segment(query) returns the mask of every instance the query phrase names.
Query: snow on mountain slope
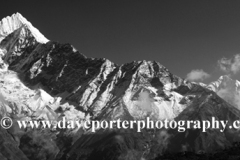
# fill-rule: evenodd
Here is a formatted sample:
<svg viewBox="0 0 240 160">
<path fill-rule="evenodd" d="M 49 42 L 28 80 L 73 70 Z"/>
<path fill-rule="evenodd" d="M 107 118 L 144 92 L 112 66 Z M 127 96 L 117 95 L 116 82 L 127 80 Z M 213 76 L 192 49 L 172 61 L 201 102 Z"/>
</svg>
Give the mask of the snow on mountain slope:
<svg viewBox="0 0 240 160">
<path fill-rule="evenodd" d="M 225 76 L 220 76 L 220 78 L 216 81 L 210 83 L 207 87 L 208 88 L 216 92 L 217 92 L 222 89 L 228 87 L 229 89 L 229 87 L 235 90 L 236 91 L 240 89 L 240 82 L 237 80 L 233 80 L 227 75 L 223 75 Z"/>
</svg>

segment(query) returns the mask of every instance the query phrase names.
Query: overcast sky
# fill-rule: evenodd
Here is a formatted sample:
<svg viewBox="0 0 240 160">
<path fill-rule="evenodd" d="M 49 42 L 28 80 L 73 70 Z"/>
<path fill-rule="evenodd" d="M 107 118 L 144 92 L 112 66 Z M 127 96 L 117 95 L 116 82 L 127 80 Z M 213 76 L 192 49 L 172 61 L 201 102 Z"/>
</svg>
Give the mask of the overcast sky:
<svg viewBox="0 0 240 160">
<path fill-rule="evenodd" d="M 234 77 L 240 79 L 238 59 L 240 63 L 240 56 L 236 55 L 240 52 L 240 1 L 236 0 L 210 0 L 144 0 L 113 0 L 105 1 L 97 0 L 93 1 L 89 0 L 85 1 L 81 0 L 23 0 L 5 0 L 1 3 L 0 18 L 19 12 L 37 28 L 49 39 L 65 43 L 71 43 L 81 52 L 89 57 L 106 58 L 118 64 L 121 64 L 135 60 L 154 60 L 160 62 L 169 69 L 172 73 L 184 78 L 199 80 L 207 83 L 218 78 L 221 74 L 230 74 Z"/>
</svg>

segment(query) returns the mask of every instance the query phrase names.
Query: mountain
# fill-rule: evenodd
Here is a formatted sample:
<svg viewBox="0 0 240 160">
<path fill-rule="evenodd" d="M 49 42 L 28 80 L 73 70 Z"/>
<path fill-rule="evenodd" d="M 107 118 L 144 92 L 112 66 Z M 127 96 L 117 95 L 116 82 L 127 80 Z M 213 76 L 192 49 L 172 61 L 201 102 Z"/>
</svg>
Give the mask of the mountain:
<svg viewBox="0 0 240 160">
<path fill-rule="evenodd" d="M 0 83 L 4 105 L 1 105 L 2 116 L 8 115 L 15 120 L 61 120 L 65 118 L 69 120 L 79 119 L 102 120 L 144 120 L 148 117 L 153 120 L 208 120 L 214 117 L 219 120 L 227 120 L 231 122 L 240 118 L 240 111 L 220 97 L 215 92 L 221 90 L 220 83 L 212 83 L 213 89 L 193 83 L 187 81 L 171 73 L 168 69 L 158 62 L 152 61 L 135 61 L 121 65 L 116 64 L 105 58 L 89 58 L 78 51 L 70 44 L 63 44 L 48 40 L 22 16 L 18 13 L 10 17 L 4 18 L 0 24 L 2 40 L 0 44 L 2 67 Z M 21 152 L 23 157 L 30 159 L 56 159 L 62 160 L 69 159 L 73 160 L 84 159 L 124 159 L 153 159 L 166 151 L 177 152 L 188 150 L 197 152 L 202 151 L 211 152 L 215 150 L 225 148 L 238 139 L 238 131 L 227 129 L 222 133 L 219 129 L 202 132 L 198 129 L 191 129 L 184 132 L 179 132 L 174 129 L 163 129 L 155 130 L 143 129 L 140 133 L 133 129 L 97 129 L 95 134 L 83 128 L 62 130 L 56 129 L 39 129 L 21 130 L 18 126 L 14 126 L 7 131 L 7 135 L 13 137 L 13 141 L 4 140 L 13 145 L 18 144 L 17 151 Z M 11 159 L 5 150 L 0 150 L 5 158 Z M 9 151 L 13 156 L 17 153 Z"/>
</svg>

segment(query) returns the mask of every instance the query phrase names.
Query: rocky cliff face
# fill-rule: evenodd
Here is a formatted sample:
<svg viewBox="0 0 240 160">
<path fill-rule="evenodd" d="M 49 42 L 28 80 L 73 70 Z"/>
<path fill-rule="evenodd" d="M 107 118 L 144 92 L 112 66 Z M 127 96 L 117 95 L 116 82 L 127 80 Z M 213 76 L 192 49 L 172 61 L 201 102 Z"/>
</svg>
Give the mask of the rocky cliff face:
<svg viewBox="0 0 240 160">
<path fill-rule="evenodd" d="M 128 120 L 137 120 L 149 117 L 153 120 L 175 119 L 180 120 L 203 120 L 215 116 L 219 119 L 227 119 L 231 121 L 239 118 L 240 112 L 220 98 L 216 93 L 202 86 L 188 82 L 172 74 L 160 63 L 152 61 L 136 61 L 119 66 L 106 59 L 89 58 L 79 52 L 71 45 L 49 41 L 23 17 L 19 13 L 2 20 L 0 24 L 0 34 L 2 38 L 0 45 L 2 64 L 1 91 L 7 102 L 15 105 L 7 104 L 2 114 L 14 116 L 20 119 L 54 119 L 59 120 L 64 117 L 68 120 L 73 119 L 82 119 L 115 120 L 119 119 Z M 81 128 L 72 130 L 62 131 L 45 130 L 35 131 L 20 131 L 15 126 L 9 133 L 19 145 L 18 150 L 23 152 L 30 159 L 93 159 L 98 155 L 98 159 L 125 159 L 130 155 L 140 158 L 153 158 L 164 150 L 175 151 L 182 151 L 184 147 L 195 151 L 222 148 L 234 141 L 224 134 L 220 134 L 219 130 L 212 132 L 202 133 L 197 130 L 188 131 L 180 134 L 176 131 L 164 130 L 152 131 L 144 130 L 141 134 L 133 130 L 99 130 L 94 134 Z M 215 140 L 209 141 L 213 136 L 219 137 Z M 182 137 L 182 141 L 173 146 Z M 14 108 L 19 108 L 13 113 Z M 31 152 L 28 148 L 34 148 Z M 211 85 L 216 87 L 215 83 Z"/>
</svg>

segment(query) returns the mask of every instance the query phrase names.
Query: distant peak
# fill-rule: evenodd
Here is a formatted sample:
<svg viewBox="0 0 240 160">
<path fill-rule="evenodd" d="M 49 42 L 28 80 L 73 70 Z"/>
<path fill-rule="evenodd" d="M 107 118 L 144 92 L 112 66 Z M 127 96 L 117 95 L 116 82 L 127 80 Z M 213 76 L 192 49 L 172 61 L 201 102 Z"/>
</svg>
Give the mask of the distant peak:
<svg viewBox="0 0 240 160">
<path fill-rule="evenodd" d="M 21 13 L 17 12 L 16 11 L 15 15 L 22 16 Z"/>
<path fill-rule="evenodd" d="M 17 12 L 12 15 L 12 16 L 23 17 L 21 13 Z"/>
<path fill-rule="evenodd" d="M 42 34 L 40 32 L 37 28 L 33 27 L 33 26 L 27 19 L 23 17 L 21 13 L 17 12 L 12 15 L 13 16 L 8 16 L 4 18 L 0 21 L 0 42 L 7 36 L 24 25 L 30 30 L 32 34 L 36 39 L 38 42 L 43 43 L 47 43 L 49 40 Z"/>
<path fill-rule="evenodd" d="M 221 75 L 219 79 L 228 79 L 232 80 L 230 76 L 231 75 L 222 75 L 222 77 Z"/>
<path fill-rule="evenodd" d="M 230 75 L 222 75 L 224 76 L 219 76 L 221 77 L 217 80 L 220 81 L 221 83 L 224 82 L 235 82 L 237 86 L 240 86 L 240 82 L 236 79 L 232 79 Z"/>
</svg>

